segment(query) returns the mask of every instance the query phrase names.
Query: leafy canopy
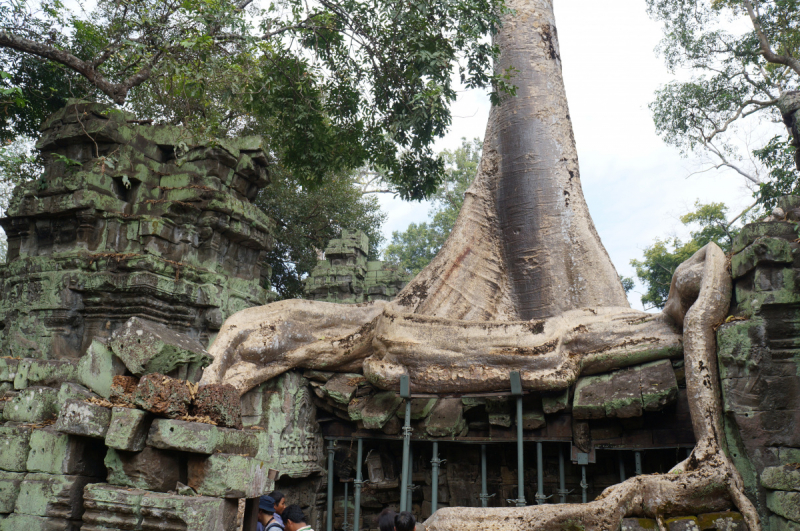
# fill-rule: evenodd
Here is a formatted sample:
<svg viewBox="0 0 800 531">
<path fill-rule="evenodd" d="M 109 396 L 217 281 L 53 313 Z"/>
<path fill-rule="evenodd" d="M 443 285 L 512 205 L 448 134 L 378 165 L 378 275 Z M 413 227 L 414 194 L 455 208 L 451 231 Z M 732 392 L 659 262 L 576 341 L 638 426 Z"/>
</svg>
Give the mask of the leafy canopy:
<svg viewBox="0 0 800 531">
<path fill-rule="evenodd" d="M 657 91 L 655 100 L 650 106 L 658 133 L 666 142 L 680 149 L 683 154 L 694 153 L 708 156 L 711 163 L 707 169 L 729 168 L 750 181 L 759 203 L 769 207 L 776 195 L 796 190 L 788 181 L 797 181 L 798 173 L 791 159 L 795 149 L 784 132 L 781 114 L 776 106 L 781 96 L 800 88 L 800 0 L 647 0 L 648 10 L 653 18 L 663 23 L 665 35 L 659 49 L 670 69 L 688 69 L 693 77 L 687 81 L 673 81 Z M 756 131 L 756 136 L 745 143 L 741 137 Z M 757 138 L 766 130 L 772 131 L 764 139 Z"/>
<path fill-rule="evenodd" d="M 433 141 L 442 136 L 451 122 L 450 105 L 456 97 L 454 72 L 466 87 L 491 87 L 495 103 L 503 92 L 514 92 L 507 73 L 493 73 L 492 63 L 499 50 L 488 39 L 499 25 L 503 0 L 322 0 L 312 3 L 295 0 L 102 0 L 66 5 L 60 0 L 0 0 L 0 58 L 8 75 L 0 80 L 0 89 L 21 92 L 28 104 L 7 103 L 0 133 L 6 138 L 24 133 L 32 136 L 42 117 L 62 104 L 67 96 L 104 98 L 126 106 L 143 118 L 189 126 L 199 135 L 261 134 L 267 138 L 275 155 L 302 185 L 320 184 L 324 177 L 368 165 L 380 170 L 394 190 L 405 199 L 422 199 L 433 193 L 444 174 L 444 161 L 432 152 Z"/>
<path fill-rule="evenodd" d="M 386 260 L 401 267 L 412 275 L 416 275 L 435 257 L 451 232 L 464 201 L 464 194 L 476 176 L 482 149 L 482 141 L 477 138 L 469 142 L 463 137 L 461 146 L 453 151 L 446 150 L 441 153 L 446 165 L 445 178 L 442 185 L 433 197 L 433 206 L 429 212 L 430 221 L 417 224 L 411 223 L 405 232 L 393 231 L 392 240 L 385 250 Z"/>
<path fill-rule="evenodd" d="M 635 269 L 637 277 L 644 283 L 646 291 L 640 298 L 645 309 L 657 308 L 662 309 L 666 303 L 673 274 L 679 265 L 690 258 L 697 251 L 710 242 L 714 242 L 726 252 L 730 250 L 732 242 L 739 230 L 727 221 L 727 207 L 722 203 L 701 204 L 698 200 L 695 204 L 695 210 L 679 218 L 684 225 L 696 227 L 690 233 L 690 239 L 685 242 L 677 237 L 657 239 L 652 246 L 645 248 L 643 260 L 630 260 Z"/>
</svg>

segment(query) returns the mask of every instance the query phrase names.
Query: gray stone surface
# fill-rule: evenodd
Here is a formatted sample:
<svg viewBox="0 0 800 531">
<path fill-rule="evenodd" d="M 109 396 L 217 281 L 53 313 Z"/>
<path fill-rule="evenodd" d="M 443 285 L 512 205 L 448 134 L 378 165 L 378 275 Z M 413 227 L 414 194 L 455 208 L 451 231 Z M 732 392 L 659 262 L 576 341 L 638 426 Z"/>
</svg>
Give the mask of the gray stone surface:
<svg viewBox="0 0 800 531">
<path fill-rule="evenodd" d="M 81 527 L 82 522 L 78 519 L 68 519 L 49 517 L 45 517 L 16 513 L 9 515 L 0 525 L 0 530 L 5 531 L 78 531 Z"/>
<path fill-rule="evenodd" d="M 361 419 L 366 429 L 374 429 L 378 430 L 382 428 L 396 412 L 403 401 L 403 399 L 393 391 L 384 391 L 367 398 L 364 407 L 361 411 Z"/>
<path fill-rule="evenodd" d="M 767 507 L 776 514 L 794 522 L 800 523 L 800 492 L 774 491 L 769 491 L 766 497 Z"/>
<path fill-rule="evenodd" d="M 202 423 L 165 419 L 155 419 L 152 424 L 147 439 L 147 445 L 161 449 L 204 454 L 225 453 L 252 456 L 257 454 L 259 445 L 257 435 L 252 431 L 228 429 Z"/>
<path fill-rule="evenodd" d="M 142 410 L 130 408 L 114 407 L 112 410 L 111 421 L 105 439 L 106 446 L 119 450 L 130 451 L 140 451 L 144 449 L 147 437 L 153 417 L 151 414 Z"/>
<path fill-rule="evenodd" d="M 275 484 L 268 477 L 269 463 L 255 458 L 226 454 L 216 454 L 208 457 L 198 456 L 190 457 L 188 463 L 188 485 L 201 495 L 228 498 L 255 498 L 269 493 Z"/>
<path fill-rule="evenodd" d="M 108 347 L 105 343 L 95 339 L 88 348 L 85 355 L 79 361 L 77 367 L 77 377 L 81 383 L 102 397 L 106 398 L 110 396 L 112 382 L 114 376 L 125 374 L 126 368 L 124 364 Z"/>
<path fill-rule="evenodd" d="M 761 483 L 763 487 L 773 490 L 800 491 L 800 463 L 793 465 L 786 465 L 778 467 L 768 467 L 763 470 L 761 474 Z"/>
<path fill-rule="evenodd" d="M 28 455 L 26 465 L 28 471 L 55 474 L 80 475 L 98 477 L 103 477 L 105 472 L 102 462 L 104 456 L 105 448 L 101 441 L 67 435 L 56 430 L 53 425 L 33 431 L 30 440 L 30 451 Z"/>
<path fill-rule="evenodd" d="M 448 398 L 444 399 L 440 399 L 423 423 L 425 431 L 430 435 L 436 437 L 447 437 L 458 436 L 466 427 L 466 423 L 463 416 L 463 407 L 461 399 L 455 398 Z"/>
<path fill-rule="evenodd" d="M 58 391 L 48 387 L 30 387 L 20 391 L 18 396 L 8 401 L 3 411 L 3 415 L 6 420 L 27 423 L 37 423 L 55 418 L 58 412 L 57 407 L 57 401 Z"/>
<path fill-rule="evenodd" d="M 111 408 L 75 399 L 68 399 L 61 409 L 55 427 L 58 431 L 74 435 L 104 439 L 111 420 Z"/>
<path fill-rule="evenodd" d="M 148 447 L 140 452 L 127 452 L 110 448 L 107 451 L 105 462 L 108 471 L 107 480 L 109 484 L 161 492 L 165 492 L 175 489 L 177 483 L 180 479 L 181 462 L 178 454 Z"/>
<path fill-rule="evenodd" d="M 92 398 L 100 398 L 99 396 L 85 387 L 79 384 L 70 382 L 66 382 L 61 385 L 58 393 L 57 402 L 58 411 L 60 412 L 67 400 L 73 399 L 84 400 Z"/>
<path fill-rule="evenodd" d="M 76 475 L 57 475 L 37 473 L 28 473 L 20 485 L 20 492 L 15 505 L 15 512 L 29 515 L 67 519 L 79 519 L 83 512 L 83 489 L 87 484 L 101 481 L 100 479 Z"/>
<path fill-rule="evenodd" d="M 0 470 L 0 514 L 13 512 L 20 490 L 20 486 L 26 474 L 22 472 L 11 472 Z"/>
<path fill-rule="evenodd" d="M 30 440 L 33 429 L 29 427 L 19 426 L 4 426 L 0 428 L 0 469 L 8 471 L 23 472 L 27 471 L 26 465 L 30 448 Z"/>
</svg>

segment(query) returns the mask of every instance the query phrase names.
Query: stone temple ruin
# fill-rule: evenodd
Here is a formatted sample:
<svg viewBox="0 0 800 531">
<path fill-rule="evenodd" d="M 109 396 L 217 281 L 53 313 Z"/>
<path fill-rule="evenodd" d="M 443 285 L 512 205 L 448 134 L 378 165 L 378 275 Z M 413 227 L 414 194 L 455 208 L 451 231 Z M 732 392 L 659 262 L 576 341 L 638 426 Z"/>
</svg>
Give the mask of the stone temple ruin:
<svg viewBox="0 0 800 531">
<path fill-rule="evenodd" d="M 564 392 L 524 392 L 514 372 L 501 390 L 477 393 L 414 393 L 403 378 L 397 389 L 378 389 L 359 372 L 292 369 L 242 394 L 228 384 L 197 385 L 211 358 L 207 350 L 225 319 L 237 311 L 270 300 L 265 253 L 271 246 L 272 222 L 250 202 L 269 182 L 269 158 L 258 138 L 200 142 L 180 128 L 150 125 L 98 104 L 73 102 L 44 122 L 39 143 L 47 166 L 40 180 L 18 187 L 2 225 L 9 237 L 9 263 L 0 269 L 0 409 L 0 530 L 252 530 L 256 497 L 278 488 L 303 508 L 317 531 L 377 530 L 377 516 L 384 507 L 412 510 L 421 521 L 441 507 L 509 507 L 534 504 L 584 503 L 629 476 L 670 471 L 695 445 L 681 346 L 672 347 L 661 359 L 584 377 Z M 766 530 L 800 530 L 800 234 L 800 199 L 793 197 L 781 201 L 782 215 L 745 226 L 734 244 L 731 265 L 735 293 L 730 318 L 716 329 L 728 448 Z M 409 279 L 367 258 L 368 242 L 363 234 L 347 232 L 331 243 L 306 284 L 308 299 L 352 303 L 391 299 Z M 747 529 L 738 512 L 674 515 L 665 522 L 670 531 Z M 627 531 L 657 528 L 654 520 L 626 518 L 621 527 Z"/>
</svg>

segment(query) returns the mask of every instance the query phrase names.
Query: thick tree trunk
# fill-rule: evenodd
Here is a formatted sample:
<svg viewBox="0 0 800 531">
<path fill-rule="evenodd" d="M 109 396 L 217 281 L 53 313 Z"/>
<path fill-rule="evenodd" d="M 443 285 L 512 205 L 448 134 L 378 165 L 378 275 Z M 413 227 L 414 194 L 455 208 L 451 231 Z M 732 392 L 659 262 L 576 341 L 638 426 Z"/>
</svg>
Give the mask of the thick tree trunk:
<svg viewBox="0 0 800 531">
<path fill-rule="evenodd" d="M 399 296 L 400 303 L 423 315 L 470 320 L 525 320 L 546 318 L 581 307 L 628 306 L 618 275 L 594 227 L 581 188 L 577 153 L 565 94 L 552 0 L 511 0 L 506 4 L 515 11 L 505 19 L 496 41 L 502 51 L 497 69 L 514 68 L 517 93 L 492 110 L 487 128 L 482 163 L 448 242 L 436 258 Z"/>
</svg>

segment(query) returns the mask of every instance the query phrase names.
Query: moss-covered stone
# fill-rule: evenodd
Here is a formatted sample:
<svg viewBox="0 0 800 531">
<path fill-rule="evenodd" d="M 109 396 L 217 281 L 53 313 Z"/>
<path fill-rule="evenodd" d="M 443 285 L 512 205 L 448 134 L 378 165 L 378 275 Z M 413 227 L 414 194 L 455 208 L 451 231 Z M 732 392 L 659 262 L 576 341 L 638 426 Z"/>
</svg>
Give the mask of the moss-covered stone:
<svg viewBox="0 0 800 531">
<path fill-rule="evenodd" d="M 15 389 L 23 389 L 28 387 L 37 386 L 58 387 L 64 382 L 74 381 L 76 378 L 76 366 L 72 361 L 66 360 L 47 360 L 25 359 L 20 361 L 14 382 Z"/>
<path fill-rule="evenodd" d="M 661 360 L 644 364 L 636 367 L 635 370 L 639 373 L 641 390 L 642 403 L 644 411 L 659 411 L 676 400 L 678 395 L 678 389 L 676 377 L 669 360 Z"/>
<path fill-rule="evenodd" d="M 420 398 L 420 399 L 411 399 L 411 420 L 422 420 L 428 416 L 438 400 L 437 398 Z M 397 414 L 399 418 L 404 419 L 405 417 L 405 406 L 403 402 L 397 410 Z M 360 418 L 355 420 L 361 420 Z"/>
<path fill-rule="evenodd" d="M 135 400 L 136 405 L 156 415 L 175 418 L 187 415 L 191 401 L 191 396 L 185 381 L 174 379 L 158 373 L 146 374 L 140 379 L 136 389 Z"/>
<path fill-rule="evenodd" d="M 57 398 L 57 406 L 60 412 L 68 400 L 76 399 L 83 401 L 100 398 L 99 396 L 79 384 L 68 382 L 61 385 Z"/>
<path fill-rule="evenodd" d="M 29 531 L 33 530 L 42 531 L 78 531 L 81 527 L 82 522 L 78 519 L 67 519 L 52 517 L 43 517 L 18 513 L 14 513 L 7 516 L 0 524 L 1 531 Z"/>
<path fill-rule="evenodd" d="M 37 423 L 55 418 L 58 412 L 57 407 L 57 401 L 58 391 L 48 387 L 31 387 L 20 391 L 19 395 L 8 401 L 3 411 L 4 418 L 11 421 L 31 423 Z"/>
<path fill-rule="evenodd" d="M 791 241 L 798 238 L 797 224 L 789 222 L 758 222 L 746 224 L 734 239 L 732 250 L 733 254 L 738 254 L 757 240 L 765 237 L 782 239 Z"/>
<path fill-rule="evenodd" d="M 367 399 L 364 407 L 361 411 L 361 415 L 362 421 L 366 429 L 381 429 L 397 411 L 403 399 L 393 391 L 386 391 L 373 395 Z"/>
<path fill-rule="evenodd" d="M 107 480 L 109 484 L 147 490 L 165 492 L 175 489 L 177 482 L 180 481 L 181 461 L 178 454 L 148 447 L 140 452 L 127 452 L 108 448 L 104 462 L 107 469 Z"/>
<path fill-rule="evenodd" d="M 668 531 L 699 531 L 699 527 L 696 516 L 687 516 L 685 517 L 679 517 L 666 519 L 665 524 Z"/>
<path fill-rule="evenodd" d="M 437 401 L 431 412 L 423 422 L 423 426 L 427 434 L 436 437 L 455 437 L 460 435 L 466 428 L 466 422 L 463 416 L 464 408 L 461 399 L 456 398 L 452 399 L 448 398 L 444 398 Z"/>
<path fill-rule="evenodd" d="M 104 439 L 111 420 L 111 408 L 75 399 L 68 399 L 60 411 L 55 427 L 58 431 L 74 435 Z"/>
<path fill-rule="evenodd" d="M 160 449 L 203 454 L 226 453 L 251 456 L 255 456 L 258 452 L 258 440 L 256 434 L 252 431 L 229 429 L 202 423 L 165 419 L 155 419 L 152 424 L 147 439 L 147 445 Z"/>
<path fill-rule="evenodd" d="M 20 486 L 26 474 L 19 472 L 10 472 L 0 470 L 0 513 L 10 513 L 14 511 L 15 504 L 20 491 Z"/>
<path fill-rule="evenodd" d="M 76 475 L 59 475 L 35 473 L 28 473 L 20 485 L 20 492 L 15 505 L 15 512 L 34 516 L 51 517 L 69 519 L 80 519 L 83 512 L 83 489 L 87 484 L 101 481 L 100 479 Z"/>
<path fill-rule="evenodd" d="M 733 255 L 731 259 L 731 267 L 732 275 L 734 279 L 742 277 L 758 265 L 768 263 L 792 263 L 793 259 L 792 252 L 792 248 L 788 240 L 777 238 L 763 237 L 755 240 L 752 244 L 748 246 L 740 252 Z"/>
<path fill-rule="evenodd" d="M 767 493 L 767 507 L 776 514 L 794 522 L 800 523 L 800 492 L 772 491 Z"/>
<path fill-rule="evenodd" d="M 565 389 L 563 392 L 542 395 L 542 406 L 545 414 L 553 414 L 558 413 L 567 409 L 569 405 L 569 389 Z"/>
<path fill-rule="evenodd" d="M 792 465 L 786 465 L 778 467 L 768 467 L 763 470 L 760 477 L 762 486 L 768 489 L 776 490 L 795 491 L 800 491 L 800 463 Z"/>
<path fill-rule="evenodd" d="M 580 378 L 576 385 L 572 408 L 573 416 L 577 419 L 596 419 L 605 417 L 605 401 L 609 391 L 608 386 L 611 379 L 611 375 L 599 375 Z"/>
<path fill-rule="evenodd" d="M 139 452 L 144 449 L 148 433 L 153 417 L 150 413 L 137 409 L 130 408 L 114 407 L 112 410 L 111 419 L 105 439 L 105 446 L 119 450 Z"/>
<path fill-rule="evenodd" d="M 29 427 L 21 426 L 4 426 L 0 428 L 0 469 L 8 471 L 19 472 L 24 472 L 28 469 L 26 465 L 30 449 L 30 440 L 33 429 Z"/>
<path fill-rule="evenodd" d="M 99 395 L 105 398 L 109 397 L 114 376 L 125 374 L 126 368 L 123 362 L 102 342 L 95 339 L 89 346 L 86 353 L 79 361 L 77 365 L 77 378 L 84 385 Z"/>
<path fill-rule="evenodd" d="M 191 414 L 200 417 L 207 417 L 219 426 L 230 428 L 242 429 L 242 406 L 238 390 L 229 384 L 211 384 L 200 386 L 192 402 L 191 409 Z"/>
<path fill-rule="evenodd" d="M 188 485 L 194 489 L 199 495 L 228 498 L 255 498 L 269 493 L 275 484 L 268 478 L 269 464 L 259 459 L 228 454 L 216 454 L 206 457 L 190 457 L 188 464 Z"/>
<path fill-rule="evenodd" d="M 29 472 L 37 472 L 51 474 L 81 475 L 97 477 L 105 476 L 105 472 L 102 461 L 105 451 L 104 446 L 97 441 L 80 437 L 71 436 L 57 431 L 51 426 L 34 430 L 30 439 L 30 449 L 26 462 L 26 467 Z"/>
<path fill-rule="evenodd" d="M 769 531 L 800 531 L 800 523 L 794 522 L 781 517 L 776 515 L 771 515 L 769 518 Z"/>
<path fill-rule="evenodd" d="M 654 531 L 658 529 L 658 526 L 656 521 L 652 519 L 642 518 L 623 518 L 621 525 L 621 531 Z"/>
<path fill-rule="evenodd" d="M 732 511 L 724 511 L 726 512 L 705 513 L 697 516 L 697 522 L 701 531 L 711 530 L 718 531 L 748 531 L 747 525 L 741 513 Z"/>
</svg>

